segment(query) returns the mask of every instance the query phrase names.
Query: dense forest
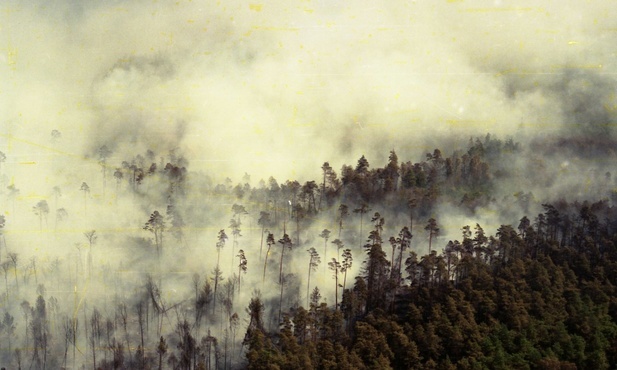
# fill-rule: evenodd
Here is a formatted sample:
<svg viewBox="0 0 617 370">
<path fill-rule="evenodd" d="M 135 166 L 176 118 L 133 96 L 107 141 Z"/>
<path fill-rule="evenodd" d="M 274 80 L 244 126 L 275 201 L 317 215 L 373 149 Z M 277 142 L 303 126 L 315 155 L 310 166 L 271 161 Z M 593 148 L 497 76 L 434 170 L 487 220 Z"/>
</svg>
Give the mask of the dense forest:
<svg viewBox="0 0 617 370">
<path fill-rule="evenodd" d="M 180 369 L 511 369 L 606 369 L 617 364 L 617 247 L 617 210 L 612 204 L 616 188 L 609 171 L 584 184 L 589 199 L 568 199 L 559 194 L 540 200 L 524 187 L 525 181 L 537 182 L 555 174 L 542 160 L 511 166 L 528 149 L 511 139 L 503 141 L 489 136 L 471 139 L 449 153 L 436 148 L 418 161 L 401 161 L 393 149 L 383 167 L 372 166 L 365 156 L 337 171 L 326 161 L 314 180 L 278 182 L 273 176 L 252 186 L 249 173 L 236 185 L 230 178 L 219 185 L 190 167 L 190 161 L 178 150 L 162 153 L 147 152 L 119 160 L 107 146 L 99 147 L 87 164 L 100 169 L 98 178 L 71 184 L 72 200 L 56 185 L 48 197 L 33 202 L 22 195 L 2 166 L 4 213 L 0 218 L 0 259 L 5 285 L 1 295 L 0 363 L 7 368 Z M 528 173 L 518 192 L 504 195 L 503 182 L 511 182 L 521 173 Z M 20 232 L 13 220 L 27 220 L 34 228 L 26 235 Z M 121 217 L 125 206 L 138 210 L 129 221 Z M 2 163 L 11 163 L 10 155 L 1 154 Z M 86 215 L 90 226 L 82 228 Z M 32 254 L 26 247 L 38 245 Z"/>
</svg>

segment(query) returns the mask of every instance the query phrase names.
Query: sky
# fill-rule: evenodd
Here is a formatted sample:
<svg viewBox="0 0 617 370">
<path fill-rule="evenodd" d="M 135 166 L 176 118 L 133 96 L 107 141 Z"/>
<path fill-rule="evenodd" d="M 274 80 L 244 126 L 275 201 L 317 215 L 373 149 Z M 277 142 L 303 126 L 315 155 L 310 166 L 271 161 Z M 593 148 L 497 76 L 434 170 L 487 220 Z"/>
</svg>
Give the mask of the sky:
<svg viewBox="0 0 617 370">
<path fill-rule="evenodd" d="M 519 137 L 555 134 L 609 136 L 617 104 L 614 85 L 617 25 L 616 7 L 609 1 L 274 1 L 66 1 L 48 2 L 7 0 L 0 5 L 0 147 L 18 161 L 13 171 L 27 177 L 48 176 L 46 162 L 70 163 L 71 168 L 95 158 L 98 147 L 107 145 L 118 162 L 148 148 L 160 154 L 179 147 L 190 162 L 191 170 L 204 171 L 217 180 L 227 177 L 238 183 L 246 171 L 255 180 L 273 175 L 278 179 L 318 177 L 322 163 L 328 160 L 336 170 L 366 153 L 368 160 L 382 166 L 392 148 L 403 158 L 419 161 L 425 153 L 452 140 L 466 141 L 472 135 L 494 134 Z M 588 129 L 579 117 L 593 115 L 588 125 L 601 129 Z M 62 139 L 52 140 L 51 130 L 59 130 Z"/>
</svg>

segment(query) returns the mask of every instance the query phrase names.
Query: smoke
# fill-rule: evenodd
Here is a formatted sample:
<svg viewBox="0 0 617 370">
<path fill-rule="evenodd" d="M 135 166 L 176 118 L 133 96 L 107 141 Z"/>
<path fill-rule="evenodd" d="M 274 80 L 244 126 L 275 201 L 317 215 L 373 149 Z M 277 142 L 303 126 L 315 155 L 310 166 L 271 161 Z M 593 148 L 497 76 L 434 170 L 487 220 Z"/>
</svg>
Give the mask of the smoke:
<svg viewBox="0 0 617 370">
<path fill-rule="evenodd" d="M 3 261 L 6 251 L 19 251 L 19 297 L 34 302 L 36 287 L 32 261 L 38 262 L 51 294 L 69 303 L 78 298 L 113 315 L 112 301 L 134 305 L 144 293 L 147 274 L 159 271 L 166 276 L 161 288 L 166 303 L 192 300 L 191 276 L 212 277 L 217 231 L 229 228 L 232 204 L 240 200 L 211 193 L 216 183 L 234 187 L 248 173 L 254 187 L 260 179 L 318 180 L 325 160 L 337 171 L 365 154 L 373 167 L 384 166 L 390 149 L 396 151 L 400 160 L 418 161 L 438 147 L 447 156 L 473 136 L 493 135 L 522 142 L 524 149 L 496 160 L 499 176 L 494 179 L 494 199 L 471 211 L 441 203 L 433 212 L 442 230 L 435 243 L 437 251 L 450 239 L 460 239 L 460 227 L 478 223 L 488 232 L 538 210 L 538 203 L 566 198 L 579 200 L 610 192 L 615 185 L 609 173 L 614 157 L 616 108 L 614 55 L 616 10 L 605 2 L 539 4 L 530 1 L 456 2 L 353 1 L 339 4 L 327 1 L 246 3 L 242 2 L 60 1 L 51 6 L 34 1 L 9 1 L 0 5 L 0 149 L 8 158 L 0 167 L 2 210 L 7 219 L 6 241 L 0 245 Z M 225 280 L 237 272 L 237 249 L 245 249 L 250 268 L 233 310 L 242 313 L 255 289 L 275 308 L 278 301 L 278 264 L 282 245 L 274 244 L 263 284 L 258 201 L 242 199 L 251 213 L 243 217 L 242 236 L 233 254 L 229 240 L 220 258 Z M 150 165 L 178 164 L 188 170 L 184 196 L 174 197 L 185 221 L 183 238 L 166 238 L 161 267 L 154 253 L 151 235 L 142 228 L 154 209 L 164 214 L 170 200 L 168 178 L 154 174 L 138 186 L 115 180 L 114 170 L 138 161 L 138 154 Z M 286 284 L 285 302 L 305 302 L 305 282 L 296 280 L 308 272 L 307 252 L 296 249 L 285 263 L 284 274 L 297 274 Z M 326 249 L 317 232 L 337 227 L 334 210 L 300 232 L 301 248 Z M 336 253 L 331 240 L 310 285 L 319 287 L 328 303 L 334 303 L 334 281 L 326 265 Z M 350 277 L 360 271 L 365 234 L 360 236 L 358 216 L 348 219 L 342 237 L 356 256 Z M 393 211 L 376 208 L 365 216 L 363 234 L 370 229 L 369 216 L 378 211 L 386 218 L 385 239 L 408 223 L 407 208 Z M 413 247 L 422 252 L 426 247 L 423 219 L 415 220 Z M 41 219 L 33 213 L 33 206 L 45 199 L 51 212 Z M 99 238 L 94 247 L 87 246 L 83 233 L 95 229 Z M 112 152 L 101 164 L 99 150 L 104 145 Z M 282 237 L 280 214 L 278 226 L 271 228 L 277 241 Z M 89 252 L 96 267 L 87 281 Z M 14 300 L 4 306 L 15 314 L 20 302 Z M 290 222 L 288 232 L 295 241 L 295 227 Z M 276 326 L 276 311 L 268 319 Z M 85 181 L 91 192 L 79 189 Z M 20 193 L 8 193 L 12 184 Z M 75 307 L 63 308 L 69 316 Z"/>
<path fill-rule="evenodd" d="M 160 152 L 183 145 L 198 168 L 225 177 L 239 178 L 244 172 L 282 177 L 313 176 L 325 159 L 338 165 L 365 154 L 380 161 L 385 155 L 378 142 L 398 150 L 402 156 L 421 155 L 446 137 L 466 137 L 487 132 L 503 135 L 572 131 L 577 134 L 603 135 L 612 121 L 611 70 L 615 67 L 610 55 L 613 38 L 612 10 L 600 2 L 583 8 L 570 5 L 450 2 L 441 4 L 387 2 L 368 5 L 360 1 L 341 6 L 323 2 L 293 3 L 285 7 L 268 2 L 253 5 L 240 2 L 197 4 L 191 2 L 155 3 L 131 2 L 73 4 L 68 2 L 52 7 L 31 3 L 8 3 L 4 17 L 2 82 L 6 95 L 4 117 L 22 122 L 14 135 L 44 140 L 52 127 L 76 139 L 73 152 L 90 155 L 103 144 L 120 152 L 142 146 Z"/>
</svg>

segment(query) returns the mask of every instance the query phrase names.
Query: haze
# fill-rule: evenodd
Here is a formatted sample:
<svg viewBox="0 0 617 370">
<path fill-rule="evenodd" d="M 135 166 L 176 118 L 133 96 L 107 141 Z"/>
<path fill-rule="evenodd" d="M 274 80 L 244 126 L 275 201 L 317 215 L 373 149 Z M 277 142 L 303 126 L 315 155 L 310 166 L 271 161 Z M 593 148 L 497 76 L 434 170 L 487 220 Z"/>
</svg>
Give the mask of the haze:
<svg viewBox="0 0 617 370">
<path fill-rule="evenodd" d="M 501 223 L 520 219 L 522 209 L 511 206 L 513 194 L 525 188 L 541 199 L 555 200 L 564 195 L 579 200 L 598 192 L 587 180 L 601 178 L 615 160 L 617 8 L 611 2 L 463 1 L 349 1 L 339 4 L 329 1 L 268 1 L 249 3 L 238 1 L 68 1 L 48 2 L 7 0 L 0 5 L 0 149 L 7 157 L 0 165 L 0 211 L 7 219 L 6 240 L 0 246 L 0 259 L 6 259 L 4 252 L 18 249 L 24 265 L 34 257 L 49 267 L 58 256 L 74 266 L 50 276 L 57 277 L 55 296 L 70 303 L 78 295 L 92 307 L 98 305 L 113 313 L 110 300 L 134 303 L 133 293 L 143 287 L 145 275 L 157 270 L 153 253 L 141 255 L 149 233 L 141 228 L 155 209 L 164 212 L 169 204 L 165 182 L 150 182 L 134 195 L 125 182 L 115 182 L 113 171 L 151 149 L 154 163 L 164 165 L 173 157 L 188 168 L 186 198 L 174 198 L 190 225 L 176 246 L 184 252 L 166 251 L 164 298 L 170 303 L 191 297 L 190 276 L 196 272 L 206 279 L 214 266 L 212 257 L 218 230 L 227 228 L 234 199 L 212 196 L 211 190 L 219 183 L 258 185 L 259 180 L 320 180 L 322 163 L 328 161 L 335 171 L 365 155 L 375 167 L 387 164 L 389 151 L 394 149 L 401 160 L 420 161 L 437 146 L 447 155 L 473 137 L 489 134 L 531 143 L 519 156 L 500 166 L 513 168 L 511 175 L 498 180 L 498 199 L 472 216 L 441 205 L 443 241 L 460 233 L 460 226 L 480 222 L 492 232 Z M 98 277 L 113 269 L 115 283 L 102 278 L 85 287 L 76 275 L 85 273 L 85 232 L 96 229 L 101 250 L 93 249 Z M 253 209 L 245 219 L 243 249 L 260 242 L 259 209 Z M 331 277 L 321 265 L 314 280 L 332 304 Z M 406 222 L 406 214 L 385 211 L 390 235 Z M 335 208 L 314 222 L 313 229 L 335 228 Z M 293 257 L 289 272 L 305 274 L 306 252 Z M 33 213 L 33 206 L 44 199 L 53 212 L 44 220 Z M 317 233 L 301 235 L 307 245 L 324 246 Z M 251 294 L 247 287 L 234 309 L 242 314 Z M 259 269 L 257 250 L 246 251 L 250 268 Z M 249 272 L 247 286 L 262 287 L 259 273 Z M 36 285 L 20 292 L 34 303 Z M 101 167 L 100 149 L 105 145 L 111 153 Z M 226 268 L 235 256 L 225 251 L 221 264 Z M 73 360 L 73 366 L 91 361 L 86 355 Z M 6 302 L 7 311 L 16 312 L 19 302 Z M 59 207 L 69 212 L 65 220 L 57 220 Z M 274 230 L 277 241 L 282 235 L 280 219 Z M 267 292 L 264 299 L 276 299 L 275 292 Z M 298 289 L 303 304 L 305 291 Z"/>
</svg>

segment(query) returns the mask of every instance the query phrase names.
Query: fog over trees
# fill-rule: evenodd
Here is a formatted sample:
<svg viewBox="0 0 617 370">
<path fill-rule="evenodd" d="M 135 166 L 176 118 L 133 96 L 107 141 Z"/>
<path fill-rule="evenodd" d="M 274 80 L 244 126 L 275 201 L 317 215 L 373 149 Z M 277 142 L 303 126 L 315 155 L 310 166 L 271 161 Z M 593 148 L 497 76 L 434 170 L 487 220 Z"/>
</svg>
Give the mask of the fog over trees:
<svg viewBox="0 0 617 370">
<path fill-rule="evenodd" d="M 16 212 L 8 211 L 1 217 L 0 260 L 3 278 L 0 361 L 8 366 L 39 368 L 163 369 L 302 368 L 351 368 L 502 367 L 517 363 L 533 366 L 605 367 L 617 360 L 613 345 L 617 342 L 612 293 L 616 222 L 615 183 L 609 173 L 582 186 L 593 187 L 596 201 L 555 193 L 556 199 L 539 199 L 530 191 L 504 195 L 499 183 L 513 179 L 512 172 L 524 170 L 512 159 L 530 154 L 521 143 L 488 135 L 464 142 L 449 155 L 437 148 L 418 161 L 399 161 L 394 149 L 381 168 L 362 156 L 355 165 L 342 165 L 342 179 L 332 167 L 328 171 L 331 181 L 320 188 L 311 180 L 261 181 L 257 184 L 207 181 L 190 167 L 190 161 L 179 151 L 122 158 L 110 155 L 108 165 L 123 174 L 115 190 L 84 192 L 84 182 L 75 181 L 72 188 L 54 186 L 52 207 L 66 210 L 62 224 L 51 227 L 44 220 L 51 210 L 46 200 L 16 199 Z M 98 172 L 99 178 L 87 178 L 104 190 L 104 173 Z M 9 186 L 3 192 L 5 206 L 12 210 Z M 146 157 L 166 163 L 147 162 Z"/>
<path fill-rule="evenodd" d="M 617 182 L 615 164 L 617 105 L 614 50 L 617 9 L 606 2 L 517 3 L 465 1 L 427 2 L 382 1 L 258 3 L 117 1 L 112 3 L 58 1 L 52 6 L 35 1 L 8 0 L 0 5 L 0 276 L 0 366 L 9 369 L 560 369 L 608 369 L 617 366 Z"/>
</svg>

